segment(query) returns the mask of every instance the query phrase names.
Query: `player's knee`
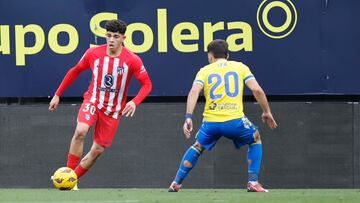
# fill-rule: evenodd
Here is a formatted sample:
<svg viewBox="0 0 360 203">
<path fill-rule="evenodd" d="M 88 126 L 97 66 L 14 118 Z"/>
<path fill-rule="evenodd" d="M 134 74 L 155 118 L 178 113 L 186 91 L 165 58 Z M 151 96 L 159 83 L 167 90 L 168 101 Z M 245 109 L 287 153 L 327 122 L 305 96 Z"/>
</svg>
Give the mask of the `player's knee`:
<svg viewBox="0 0 360 203">
<path fill-rule="evenodd" d="M 192 163 L 186 160 L 183 162 L 184 167 L 188 168 L 192 168 Z"/>
<path fill-rule="evenodd" d="M 261 137 L 259 132 L 257 130 L 254 135 L 254 143 L 259 144 L 261 143 Z"/>
<path fill-rule="evenodd" d="M 201 152 L 205 151 L 204 150 L 204 148 L 200 143 L 196 142 L 193 146 L 198 150 Z"/>
<path fill-rule="evenodd" d="M 74 138 L 78 140 L 84 140 L 86 135 L 88 131 L 85 129 L 81 128 L 77 128 L 75 131 Z"/>
<path fill-rule="evenodd" d="M 98 146 L 94 148 L 93 147 L 92 151 L 95 157 L 96 155 L 96 157 L 99 156 L 103 153 L 104 153 L 105 149 L 104 147 L 103 147 Z"/>
</svg>

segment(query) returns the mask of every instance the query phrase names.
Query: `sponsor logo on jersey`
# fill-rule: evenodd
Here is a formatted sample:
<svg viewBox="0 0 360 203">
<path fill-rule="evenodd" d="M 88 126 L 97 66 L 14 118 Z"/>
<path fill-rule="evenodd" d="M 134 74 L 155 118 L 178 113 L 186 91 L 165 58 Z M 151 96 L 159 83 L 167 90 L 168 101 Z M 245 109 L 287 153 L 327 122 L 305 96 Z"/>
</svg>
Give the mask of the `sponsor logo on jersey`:
<svg viewBox="0 0 360 203">
<path fill-rule="evenodd" d="M 105 79 L 104 83 L 106 87 L 112 87 L 114 82 L 114 78 L 113 75 L 107 74 L 104 79 Z"/>
<path fill-rule="evenodd" d="M 119 91 L 116 89 L 105 87 L 98 87 L 99 92 L 100 91 L 103 91 L 113 93 L 113 92 L 117 93 Z"/>
<path fill-rule="evenodd" d="M 213 101 L 209 104 L 209 109 L 212 110 L 216 110 L 214 109 L 221 110 L 237 110 L 239 109 L 239 105 L 235 103 L 230 103 L 218 104 Z"/>
<path fill-rule="evenodd" d="M 209 106 L 210 111 L 211 110 L 215 110 L 217 106 L 217 104 L 213 101 L 212 101 Z"/>
</svg>

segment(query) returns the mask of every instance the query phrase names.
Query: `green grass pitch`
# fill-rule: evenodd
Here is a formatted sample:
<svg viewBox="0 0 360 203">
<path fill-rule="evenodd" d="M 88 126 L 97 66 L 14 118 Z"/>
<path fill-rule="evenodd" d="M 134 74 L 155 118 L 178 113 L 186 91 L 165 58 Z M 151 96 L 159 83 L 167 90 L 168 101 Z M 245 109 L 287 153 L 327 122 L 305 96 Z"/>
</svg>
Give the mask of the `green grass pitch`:
<svg viewBox="0 0 360 203">
<path fill-rule="evenodd" d="M 67 202 L 72 203 L 135 203 L 139 202 L 170 203 L 206 203 L 217 203 L 221 202 L 228 203 L 234 202 L 267 203 L 346 203 L 360 203 L 360 189 L 274 189 L 267 193 L 248 193 L 243 189 L 184 189 L 177 193 L 170 193 L 165 189 L 81 189 L 78 191 L 61 191 L 54 189 L 0 189 L 0 203 L 8 203 L 63 203 Z"/>
</svg>

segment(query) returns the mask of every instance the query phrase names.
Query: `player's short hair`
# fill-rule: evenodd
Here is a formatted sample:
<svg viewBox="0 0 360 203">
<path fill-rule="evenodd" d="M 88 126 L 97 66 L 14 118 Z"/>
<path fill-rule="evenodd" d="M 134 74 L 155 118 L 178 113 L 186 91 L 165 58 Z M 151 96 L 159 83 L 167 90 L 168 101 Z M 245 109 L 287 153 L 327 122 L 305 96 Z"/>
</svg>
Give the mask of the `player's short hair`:
<svg viewBox="0 0 360 203">
<path fill-rule="evenodd" d="M 214 57 L 215 58 L 227 58 L 229 53 L 228 48 L 228 43 L 224 40 L 220 39 L 216 39 L 209 43 L 208 47 L 207 45 L 207 49 L 208 53 L 211 53 Z"/>
<path fill-rule="evenodd" d="M 115 19 L 114 20 L 110 20 L 106 22 L 105 27 L 106 31 L 115 32 L 119 32 L 121 34 L 125 34 L 127 26 L 127 25 L 124 21 Z"/>
</svg>

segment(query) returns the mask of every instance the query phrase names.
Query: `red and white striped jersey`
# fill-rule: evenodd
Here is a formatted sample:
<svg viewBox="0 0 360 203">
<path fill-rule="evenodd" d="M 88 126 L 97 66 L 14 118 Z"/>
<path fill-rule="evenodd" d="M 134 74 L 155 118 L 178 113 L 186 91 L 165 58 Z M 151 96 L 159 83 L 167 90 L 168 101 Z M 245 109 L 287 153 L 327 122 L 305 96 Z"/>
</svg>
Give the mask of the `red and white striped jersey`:
<svg viewBox="0 0 360 203">
<path fill-rule="evenodd" d="M 106 54 L 106 45 L 88 49 L 77 65 L 73 69 L 75 70 L 70 70 L 57 91 L 56 95 L 60 96 L 67 87 L 72 83 L 74 79 L 70 77 L 66 77 L 73 71 L 80 73 L 87 69 L 91 69 L 92 73 L 92 79 L 88 89 L 84 95 L 84 100 L 89 101 L 97 106 L 98 109 L 105 113 L 105 114 L 114 118 L 118 118 L 126 103 L 127 93 L 128 87 L 133 74 L 142 85 L 150 83 L 150 90 L 140 91 L 138 95 L 133 100 L 137 106 L 148 95 L 151 89 L 151 82 L 146 70 L 140 58 L 123 46 L 119 57 L 111 57 Z M 68 83 L 66 79 L 70 80 L 70 84 L 65 84 Z M 76 74 L 69 75 L 74 76 L 77 78 Z"/>
</svg>

